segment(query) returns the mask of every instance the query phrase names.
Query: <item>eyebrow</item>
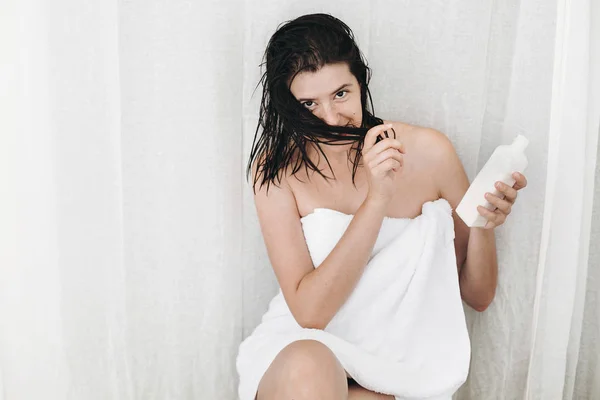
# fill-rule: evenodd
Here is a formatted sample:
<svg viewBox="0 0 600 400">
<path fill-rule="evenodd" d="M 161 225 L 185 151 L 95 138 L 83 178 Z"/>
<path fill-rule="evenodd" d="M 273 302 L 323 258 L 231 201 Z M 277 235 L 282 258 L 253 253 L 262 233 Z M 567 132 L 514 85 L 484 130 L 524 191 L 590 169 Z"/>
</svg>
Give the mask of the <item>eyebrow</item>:
<svg viewBox="0 0 600 400">
<path fill-rule="evenodd" d="M 349 87 L 353 85 L 350 83 L 346 83 L 344 84 L 332 92 L 331 95 L 333 95 L 337 93 L 343 89 Z M 300 101 L 309 101 L 316 100 L 313 98 L 301 98 L 297 100 Z"/>
</svg>

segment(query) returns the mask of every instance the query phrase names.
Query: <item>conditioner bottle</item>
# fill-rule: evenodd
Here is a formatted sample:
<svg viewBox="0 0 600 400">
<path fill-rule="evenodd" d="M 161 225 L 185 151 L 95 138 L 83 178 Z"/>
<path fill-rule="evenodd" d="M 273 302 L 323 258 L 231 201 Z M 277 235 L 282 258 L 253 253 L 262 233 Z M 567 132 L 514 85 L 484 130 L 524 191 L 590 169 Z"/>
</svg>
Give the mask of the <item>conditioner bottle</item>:
<svg viewBox="0 0 600 400">
<path fill-rule="evenodd" d="M 496 207 L 487 201 L 485 197 L 485 193 L 489 192 L 502 198 L 501 194 L 495 187 L 495 182 L 500 181 L 512 187 L 516 183 L 511 173 L 518 172 L 523 173 L 528 163 L 524 151 L 529 142 L 524 136 L 520 135 L 516 137 L 511 145 L 501 145 L 496 148 L 489 159 L 475 178 L 457 207 L 456 212 L 468 227 L 483 227 L 487 223 L 487 219 L 479 214 L 477 207 L 480 205 L 494 212 Z"/>
</svg>

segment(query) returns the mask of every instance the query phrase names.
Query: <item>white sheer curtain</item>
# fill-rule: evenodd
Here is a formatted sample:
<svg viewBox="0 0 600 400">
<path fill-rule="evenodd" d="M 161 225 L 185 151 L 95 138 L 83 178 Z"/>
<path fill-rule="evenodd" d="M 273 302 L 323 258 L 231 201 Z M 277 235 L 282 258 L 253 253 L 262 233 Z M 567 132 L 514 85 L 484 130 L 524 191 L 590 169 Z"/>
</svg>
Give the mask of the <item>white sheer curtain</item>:
<svg viewBox="0 0 600 400">
<path fill-rule="evenodd" d="M 259 91 L 252 95 L 260 75 L 258 66 L 267 41 L 279 23 L 305 13 L 330 12 L 351 25 L 374 73 L 371 87 L 378 116 L 434 127 L 451 137 L 471 179 L 497 145 L 524 133 L 529 139 L 529 187 L 523 191 L 507 224 L 497 230 L 500 276 L 496 300 L 484 314 L 467 309 L 473 352 L 470 376 L 456 399 L 600 399 L 600 270 L 600 179 L 597 160 L 599 124 L 599 7 L 593 0 L 449 1 L 306 1 L 246 0 L 184 2 L 138 1 L 4 0 L 0 8 L 0 400 L 69 399 L 236 399 L 235 357 L 238 344 L 256 326 L 277 286 L 264 249 L 244 168 L 256 124 Z"/>
<path fill-rule="evenodd" d="M 532 356 L 529 362 L 527 393 L 530 398 L 585 398 L 600 399 L 600 370 L 598 366 L 600 351 L 589 352 L 590 339 L 598 341 L 598 308 L 594 301 L 600 291 L 600 286 L 595 278 L 600 260 L 597 253 L 590 256 L 590 243 L 598 244 L 598 218 L 593 235 L 591 230 L 594 205 L 594 183 L 600 176 L 597 161 L 600 109 L 600 5 L 596 2 L 560 0 L 558 6 L 548 152 L 548 165 L 543 228 L 534 305 L 535 309 L 532 330 Z M 596 188 L 596 216 L 600 211 L 598 205 L 600 189 L 599 184 Z M 587 312 L 588 319 L 582 319 Z"/>
</svg>

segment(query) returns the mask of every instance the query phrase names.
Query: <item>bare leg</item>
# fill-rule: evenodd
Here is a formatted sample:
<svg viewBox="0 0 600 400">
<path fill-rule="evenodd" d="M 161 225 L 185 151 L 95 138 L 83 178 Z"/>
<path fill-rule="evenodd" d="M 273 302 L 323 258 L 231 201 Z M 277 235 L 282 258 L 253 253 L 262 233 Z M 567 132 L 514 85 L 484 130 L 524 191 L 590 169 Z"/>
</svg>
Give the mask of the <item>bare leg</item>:
<svg viewBox="0 0 600 400">
<path fill-rule="evenodd" d="M 301 340 L 290 344 L 279 353 L 265 373 L 259 385 L 257 393 L 257 400 L 348 400 L 348 386 L 345 371 L 339 361 L 328 347 L 317 341 L 311 340 Z"/>
</svg>

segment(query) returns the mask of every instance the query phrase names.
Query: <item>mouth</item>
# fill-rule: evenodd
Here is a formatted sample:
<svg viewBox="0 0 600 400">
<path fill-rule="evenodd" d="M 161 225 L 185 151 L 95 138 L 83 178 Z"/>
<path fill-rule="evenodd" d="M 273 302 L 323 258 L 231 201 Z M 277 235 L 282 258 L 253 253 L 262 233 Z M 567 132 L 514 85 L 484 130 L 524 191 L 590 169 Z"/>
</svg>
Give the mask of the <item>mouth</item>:
<svg viewBox="0 0 600 400">
<path fill-rule="evenodd" d="M 343 126 L 351 128 L 356 128 L 355 123 L 354 125 L 353 121 L 350 120 Z M 352 134 L 346 133 L 342 133 L 339 135 L 344 136 L 349 136 Z"/>
</svg>

